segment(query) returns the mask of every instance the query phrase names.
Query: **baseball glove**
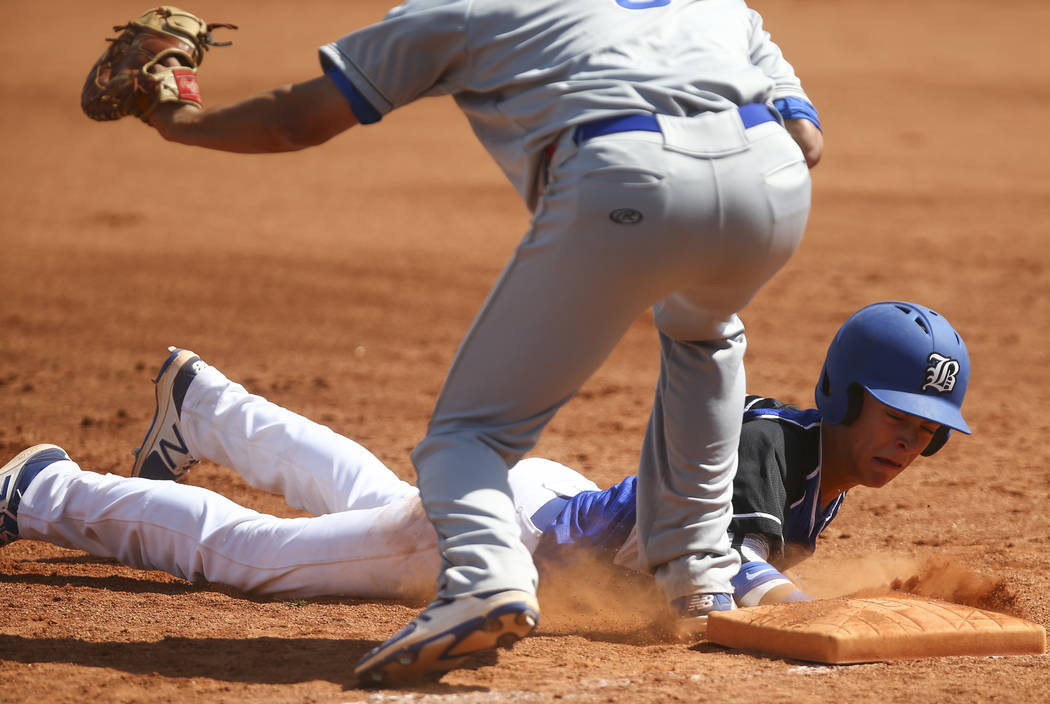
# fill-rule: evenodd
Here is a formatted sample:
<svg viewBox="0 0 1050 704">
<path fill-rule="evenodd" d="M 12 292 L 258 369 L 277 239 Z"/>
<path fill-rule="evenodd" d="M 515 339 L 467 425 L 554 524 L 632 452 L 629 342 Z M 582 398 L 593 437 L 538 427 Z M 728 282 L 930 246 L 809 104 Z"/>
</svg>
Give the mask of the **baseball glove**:
<svg viewBox="0 0 1050 704">
<path fill-rule="evenodd" d="M 202 106 L 196 73 L 206 50 L 213 46 L 225 46 L 232 42 L 215 42 L 210 32 L 216 28 L 237 28 L 230 24 L 209 24 L 195 15 L 172 6 L 160 6 L 121 26 L 114 26 L 114 31 L 122 31 L 118 37 L 107 39 L 111 44 L 90 70 L 82 90 L 81 103 L 84 113 L 90 118 L 101 121 L 118 119 L 133 114 L 145 121 L 160 103 L 171 102 Z"/>
</svg>

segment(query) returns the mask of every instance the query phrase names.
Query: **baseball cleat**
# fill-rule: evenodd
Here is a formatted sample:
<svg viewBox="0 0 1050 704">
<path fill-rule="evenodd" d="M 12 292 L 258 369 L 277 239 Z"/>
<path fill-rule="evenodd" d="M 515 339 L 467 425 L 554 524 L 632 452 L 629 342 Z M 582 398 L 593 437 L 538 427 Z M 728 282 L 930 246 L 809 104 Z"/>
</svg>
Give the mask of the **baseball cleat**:
<svg viewBox="0 0 1050 704">
<path fill-rule="evenodd" d="M 31 482 L 41 470 L 56 461 L 70 459 L 67 453 L 60 447 L 50 444 L 39 444 L 22 451 L 0 469 L 0 546 L 6 545 L 18 538 L 17 514 L 22 496 Z"/>
<path fill-rule="evenodd" d="M 354 673 L 362 684 L 375 686 L 408 683 L 437 679 L 446 672 L 463 665 L 469 656 L 500 648 L 508 649 L 534 629 L 540 620 L 538 602 L 533 594 L 518 590 L 506 590 L 471 596 L 436 600 L 400 631 L 381 645 L 367 653 L 355 666 Z"/>
<path fill-rule="evenodd" d="M 181 409 L 187 389 L 195 376 L 208 365 L 193 352 L 169 346 L 170 354 L 161 367 L 155 380 L 156 410 L 151 424 L 140 447 L 131 452 L 135 457 L 131 476 L 159 480 L 180 480 L 198 460 L 189 451 L 184 439 L 180 422 Z"/>
<path fill-rule="evenodd" d="M 728 611 L 736 608 L 733 595 L 725 593 L 699 593 L 673 600 L 671 605 L 677 616 L 676 629 L 679 637 L 685 639 L 705 635 L 707 628 L 708 615 L 713 612 Z"/>
</svg>

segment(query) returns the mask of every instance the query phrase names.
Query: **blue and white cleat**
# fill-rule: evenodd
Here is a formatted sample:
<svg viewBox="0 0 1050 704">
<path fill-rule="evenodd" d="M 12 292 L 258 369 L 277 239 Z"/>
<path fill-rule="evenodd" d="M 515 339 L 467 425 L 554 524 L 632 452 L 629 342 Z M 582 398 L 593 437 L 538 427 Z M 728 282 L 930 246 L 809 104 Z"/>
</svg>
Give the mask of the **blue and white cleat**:
<svg viewBox="0 0 1050 704">
<path fill-rule="evenodd" d="M 67 453 L 60 447 L 50 444 L 39 444 L 22 451 L 0 469 L 0 547 L 18 539 L 19 533 L 17 522 L 17 514 L 21 499 L 31 482 L 44 468 L 57 461 L 70 459 Z"/>
<path fill-rule="evenodd" d="M 469 656 L 501 648 L 508 649 L 534 629 L 540 620 L 538 603 L 533 593 L 517 590 L 507 590 L 451 599 L 437 599 L 400 631 L 381 645 L 364 655 L 355 667 L 354 674 L 364 686 L 385 686 L 439 679 L 445 672 L 462 666 Z"/>
<path fill-rule="evenodd" d="M 180 423 L 180 414 L 187 389 L 196 375 L 208 366 L 194 352 L 169 346 L 170 354 L 161 367 L 155 380 L 156 411 L 151 424 L 140 447 L 132 451 L 135 458 L 131 476 L 159 480 L 180 480 L 199 460 L 192 456 L 185 442 Z"/>
<path fill-rule="evenodd" d="M 734 610 L 736 606 L 732 595 L 727 593 L 698 593 L 672 600 L 671 606 L 677 617 L 676 629 L 679 637 L 685 639 L 701 636 L 706 633 L 709 613 Z"/>
</svg>

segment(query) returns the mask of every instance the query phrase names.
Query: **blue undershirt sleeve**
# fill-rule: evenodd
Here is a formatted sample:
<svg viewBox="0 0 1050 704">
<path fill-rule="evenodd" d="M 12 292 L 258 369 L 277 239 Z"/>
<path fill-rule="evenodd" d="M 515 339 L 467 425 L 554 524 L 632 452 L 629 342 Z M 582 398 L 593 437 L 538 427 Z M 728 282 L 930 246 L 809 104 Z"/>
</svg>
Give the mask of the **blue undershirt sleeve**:
<svg viewBox="0 0 1050 704">
<path fill-rule="evenodd" d="M 332 79 L 348 101 L 355 116 L 361 124 L 370 124 L 380 121 L 382 116 L 364 97 L 343 73 L 333 66 L 326 66 L 325 75 Z"/>
</svg>

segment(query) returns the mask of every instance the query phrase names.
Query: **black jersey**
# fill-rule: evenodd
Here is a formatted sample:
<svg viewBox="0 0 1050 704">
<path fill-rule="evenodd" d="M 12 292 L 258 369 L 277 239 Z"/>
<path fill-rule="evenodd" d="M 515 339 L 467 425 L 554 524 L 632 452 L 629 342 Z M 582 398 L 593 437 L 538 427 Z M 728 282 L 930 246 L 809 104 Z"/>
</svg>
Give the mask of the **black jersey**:
<svg viewBox="0 0 1050 704">
<path fill-rule="evenodd" d="M 784 570 L 813 553 L 818 536 L 837 514 L 845 494 L 832 497 L 825 511 L 821 509 L 820 484 L 820 411 L 803 410 L 767 397 L 747 396 L 739 450 L 739 464 L 734 486 L 733 504 L 734 514 L 730 529 L 734 537 L 734 546 L 739 549 L 747 534 L 761 534 L 771 550 L 767 561 Z"/>
</svg>

